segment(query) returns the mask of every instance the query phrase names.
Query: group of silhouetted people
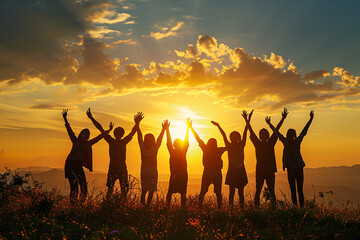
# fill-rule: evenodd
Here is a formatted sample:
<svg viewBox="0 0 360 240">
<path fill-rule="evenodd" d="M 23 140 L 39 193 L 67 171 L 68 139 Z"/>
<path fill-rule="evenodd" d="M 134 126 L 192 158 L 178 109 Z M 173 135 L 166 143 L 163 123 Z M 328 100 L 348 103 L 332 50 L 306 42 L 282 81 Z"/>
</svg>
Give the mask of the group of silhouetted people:
<svg viewBox="0 0 360 240">
<path fill-rule="evenodd" d="M 209 186 L 213 183 L 219 209 L 222 205 L 222 170 L 223 166 L 222 155 L 227 150 L 229 162 L 225 182 L 229 187 L 229 203 L 233 207 L 236 188 L 238 191 L 240 206 L 244 207 L 244 189 L 248 182 L 247 174 L 244 164 L 244 151 L 248 130 L 250 134 L 250 138 L 255 148 L 257 162 L 256 167 L 256 181 L 255 206 L 259 206 L 261 193 L 265 180 L 269 193 L 271 202 L 275 205 L 275 175 L 277 171 L 274 148 L 279 137 L 284 146 L 283 155 L 283 170 L 287 169 L 292 201 L 297 206 L 296 188 L 298 193 L 300 206 L 304 205 L 303 184 L 304 178 L 303 169 L 305 165 L 300 152 L 300 145 L 309 128 L 314 116 L 314 112 L 310 111 L 310 119 L 298 137 L 294 129 L 289 129 L 285 137 L 278 131 L 288 114 L 287 108 L 282 113 L 282 118 L 275 128 L 272 124 L 270 116 L 264 119 L 273 132 L 270 137 L 269 131 L 263 128 L 259 131 L 259 137 L 255 134 L 250 123 L 253 112 L 248 113 L 244 110 L 242 115 L 246 123 L 242 136 L 238 131 L 231 132 L 228 138 L 218 122 L 210 121 L 219 129 L 226 147 L 218 147 L 216 138 L 210 138 L 205 144 L 194 129 L 190 119 L 186 119 L 187 126 L 184 140 L 177 138 L 172 142 L 170 131 L 170 122 L 166 119 L 162 124 L 162 129 L 156 140 L 154 134 L 148 133 L 143 137 L 140 127 L 140 123 L 144 116 L 142 112 L 138 112 L 134 118 L 135 124 L 130 133 L 124 137 L 125 131 L 122 127 L 115 128 L 113 132 L 114 138 L 109 134 L 115 124 L 110 122 L 108 130 L 104 130 L 101 124 L 95 120 L 89 108 L 86 113 L 89 118 L 101 134 L 90 140 L 90 129 L 83 129 L 77 137 L 72 130 L 67 120 L 67 108 L 62 112 L 68 134 L 72 142 L 72 149 L 65 162 L 65 176 L 70 184 L 70 200 L 73 204 L 79 199 L 80 203 L 86 200 L 87 192 L 87 184 L 83 166 L 92 171 L 92 146 L 103 138 L 109 143 L 109 149 L 110 161 L 106 185 L 108 189 L 105 197 L 109 198 L 113 192 L 115 182 L 119 179 L 121 190 L 121 196 L 126 198 L 129 188 L 129 178 L 126 163 L 126 145 L 131 141 L 136 131 L 141 154 L 141 203 L 147 206 L 151 204 L 154 193 L 157 189 L 158 178 L 157 161 L 157 156 L 165 131 L 167 138 L 167 146 L 170 156 L 170 177 L 168 191 L 166 198 L 167 205 L 171 203 L 173 193 L 181 193 L 181 206 L 186 207 L 186 197 L 188 178 L 186 155 L 189 147 L 189 131 L 191 130 L 203 153 L 202 163 L 204 167 L 199 198 L 199 206 L 201 207 Z M 80 197 L 78 198 L 79 186 L 81 191 Z"/>
</svg>

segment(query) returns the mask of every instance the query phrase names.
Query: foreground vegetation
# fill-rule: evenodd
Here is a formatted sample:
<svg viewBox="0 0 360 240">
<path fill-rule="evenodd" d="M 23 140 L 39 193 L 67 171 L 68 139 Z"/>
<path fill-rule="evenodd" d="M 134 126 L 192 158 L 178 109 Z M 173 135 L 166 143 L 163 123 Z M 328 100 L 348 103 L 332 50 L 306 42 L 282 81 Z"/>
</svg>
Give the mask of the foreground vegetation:
<svg viewBox="0 0 360 240">
<path fill-rule="evenodd" d="M 23 175 L 6 170 L 0 177 L 0 238 L 11 239 L 151 239 L 293 239 L 360 239 L 360 209 L 339 209 L 318 204 L 316 199 L 307 200 L 305 208 L 301 209 L 294 207 L 287 202 L 279 201 L 275 208 L 265 202 L 260 209 L 255 209 L 251 203 L 247 203 L 243 211 L 239 207 L 229 208 L 225 202 L 224 208 L 219 211 L 216 207 L 216 201 L 210 198 L 204 204 L 203 209 L 199 209 L 197 205 L 197 196 L 189 196 L 187 209 L 180 209 L 179 199 L 168 209 L 163 198 L 155 198 L 151 208 L 146 208 L 139 204 L 138 194 L 131 192 L 126 202 L 121 199 L 120 194 L 115 194 L 110 200 L 104 200 L 103 195 L 92 196 L 83 204 L 71 205 L 67 198 L 54 191 L 42 190 L 41 185 L 33 180 L 30 173 Z"/>
</svg>

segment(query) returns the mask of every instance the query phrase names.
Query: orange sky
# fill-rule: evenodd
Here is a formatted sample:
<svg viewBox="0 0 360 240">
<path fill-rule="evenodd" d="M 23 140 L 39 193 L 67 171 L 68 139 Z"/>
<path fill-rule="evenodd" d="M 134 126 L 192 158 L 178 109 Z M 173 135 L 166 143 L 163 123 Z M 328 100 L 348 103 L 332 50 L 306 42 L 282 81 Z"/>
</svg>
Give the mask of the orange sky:
<svg viewBox="0 0 360 240">
<path fill-rule="evenodd" d="M 0 24 L 0 93 L 0 167 L 46 166 L 62 168 L 71 146 L 63 124 L 61 108 L 69 108 L 69 121 L 76 133 L 87 126 L 94 137 L 98 132 L 87 118 L 85 112 L 88 107 L 92 108 L 95 117 L 105 128 L 111 120 L 118 126 L 124 127 L 127 133 L 132 129 L 134 113 L 142 110 L 146 116 L 141 124 L 144 133 L 150 132 L 159 134 L 162 120 L 169 119 L 173 136 L 181 137 L 185 127 L 184 120 L 188 117 L 192 118 L 196 129 L 204 140 L 215 136 L 220 146 L 224 144 L 218 130 L 210 123 L 211 119 L 219 122 L 228 135 L 233 129 L 242 133 L 244 126 L 240 111 L 255 109 L 252 123 L 256 133 L 265 126 L 265 115 L 271 115 L 275 125 L 279 121 L 282 108 L 287 107 L 290 113 L 281 130 L 284 134 L 288 128 L 295 128 L 299 134 L 308 120 L 310 110 L 315 110 L 315 118 L 302 144 L 302 154 L 308 167 L 320 167 L 359 164 L 360 126 L 360 91 L 359 46 L 360 33 L 356 23 L 360 21 L 355 4 L 323 4 L 319 1 L 299 2 L 288 2 L 285 10 L 280 0 L 271 4 L 267 1 L 229 1 L 229 5 L 218 1 L 209 2 L 193 1 L 101 1 L 97 0 L 81 1 L 27 1 L 20 4 L 16 0 L 8 2 L 6 8 L 0 8 L 1 15 L 7 24 Z M 101 141 L 94 148 L 94 171 L 106 171 L 109 163 L 107 142 Z M 140 154 L 135 135 L 127 150 L 127 162 L 130 174 L 140 174 Z M 191 135 L 188 167 L 189 173 L 202 173 L 201 151 Z M 165 138 L 158 157 L 158 168 L 160 173 L 169 173 L 169 157 L 165 144 Z M 254 148 L 248 138 L 245 150 L 245 164 L 248 171 L 254 171 L 256 162 Z M 277 170 L 281 170 L 282 145 L 280 141 L 276 146 Z M 227 169 L 227 154 L 223 154 L 224 168 Z"/>
</svg>

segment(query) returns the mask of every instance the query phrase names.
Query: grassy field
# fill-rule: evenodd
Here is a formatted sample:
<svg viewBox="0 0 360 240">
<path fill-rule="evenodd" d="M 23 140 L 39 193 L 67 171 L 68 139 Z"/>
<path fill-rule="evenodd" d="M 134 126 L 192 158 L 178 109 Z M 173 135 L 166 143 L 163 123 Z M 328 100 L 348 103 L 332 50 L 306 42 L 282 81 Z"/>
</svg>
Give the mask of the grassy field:
<svg viewBox="0 0 360 240">
<path fill-rule="evenodd" d="M 215 198 L 207 198 L 202 209 L 197 207 L 197 196 L 188 196 L 188 208 L 182 209 L 177 198 L 171 206 L 167 208 L 163 197 L 157 197 L 150 208 L 143 207 L 139 202 L 139 195 L 130 191 L 127 201 L 123 201 L 119 194 L 115 194 L 110 200 L 104 200 L 104 195 L 90 196 L 84 204 L 71 205 L 68 199 L 55 191 L 48 191 L 42 190 L 41 185 L 32 179 L 31 174 L 22 175 L 7 171 L 0 175 L 0 238 L 9 239 L 150 239 L 296 239 L 360 239 L 360 208 L 344 209 L 338 209 L 334 207 L 327 207 L 318 200 L 323 196 L 306 201 L 306 206 L 302 209 L 294 207 L 288 202 L 280 201 L 273 207 L 263 199 L 263 205 L 256 210 L 250 201 L 242 211 L 238 206 L 230 208 L 226 201 L 222 210 L 217 210 Z"/>
</svg>

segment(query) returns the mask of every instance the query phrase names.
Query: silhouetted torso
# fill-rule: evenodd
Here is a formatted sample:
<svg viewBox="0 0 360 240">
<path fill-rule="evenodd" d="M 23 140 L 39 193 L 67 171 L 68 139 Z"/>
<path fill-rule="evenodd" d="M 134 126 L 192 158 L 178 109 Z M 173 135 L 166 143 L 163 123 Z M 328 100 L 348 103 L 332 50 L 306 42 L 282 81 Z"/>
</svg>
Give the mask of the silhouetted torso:
<svg viewBox="0 0 360 240">
<path fill-rule="evenodd" d="M 199 144 L 203 152 L 203 161 L 204 171 L 211 171 L 211 172 L 215 171 L 219 171 L 221 170 L 223 166 L 223 162 L 221 157 L 224 152 L 227 149 L 223 147 L 214 147 L 216 148 L 209 147 L 203 143 L 201 143 Z"/>
<path fill-rule="evenodd" d="M 126 148 L 127 144 L 131 141 L 132 137 L 128 136 L 122 139 L 115 139 L 108 135 L 104 138 L 109 144 L 109 151 L 110 159 L 109 170 L 123 170 L 127 168 L 126 165 Z"/>
<path fill-rule="evenodd" d="M 260 141 L 255 135 L 250 135 L 250 138 L 253 143 L 255 147 L 257 163 L 256 166 L 256 172 L 259 174 L 265 174 L 277 172 L 276 162 L 274 148 L 278 138 L 277 134 L 273 133 L 271 137 L 265 142 Z"/>
<path fill-rule="evenodd" d="M 184 147 L 184 148 L 180 150 L 176 150 L 173 148 L 169 148 L 170 158 L 170 170 L 172 174 L 182 174 L 187 173 L 187 165 L 186 156 L 189 145 L 185 146 Z"/>
<path fill-rule="evenodd" d="M 141 167 L 150 168 L 157 168 L 157 157 L 158 147 L 155 146 L 147 148 L 148 147 L 143 146 L 142 148 L 141 146 L 141 158 L 142 162 Z"/>
<path fill-rule="evenodd" d="M 244 161 L 244 150 L 245 144 L 242 142 L 238 143 L 233 144 L 233 143 L 228 144 L 227 148 L 228 154 L 229 164 L 228 168 L 238 168 L 243 165 Z"/>
<path fill-rule="evenodd" d="M 67 130 L 73 145 L 71 151 L 67 157 L 65 164 L 65 177 L 68 177 L 70 173 L 69 172 L 71 169 L 71 165 L 75 164 L 76 166 L 80 165 L 85 167 L 92 171 L 92 145 L 96 142 L 94 141 L 83 141 L 78 139 L 73 132 L 69 124 L 65 124 Z"/>
<path fill-rule="evenodd" d="M 284 146 L 283 153 L 283 162 L 284 168 L 291 168 L 304 167 L 305 165 L 300 150 L 300 146 L 303 139 L 304 138 L 295 138 L 294 140 L 290 140 L 286 139 L 283 135 L 279 134 L 279 138 L 281 142 L 282 142 Z"/>
</svg>

